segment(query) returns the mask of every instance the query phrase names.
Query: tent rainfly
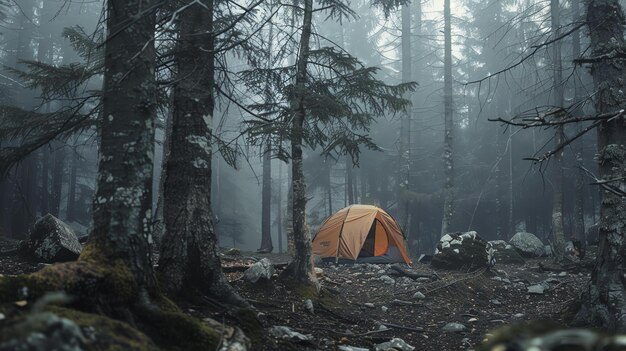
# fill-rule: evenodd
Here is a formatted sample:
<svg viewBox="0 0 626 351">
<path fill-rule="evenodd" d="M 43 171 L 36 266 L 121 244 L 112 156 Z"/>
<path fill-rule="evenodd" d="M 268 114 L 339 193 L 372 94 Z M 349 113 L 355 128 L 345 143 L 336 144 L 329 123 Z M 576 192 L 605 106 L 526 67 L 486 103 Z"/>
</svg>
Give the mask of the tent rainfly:
<svg viewBox="0 0 626 351">
<path fill-rule="evenodd" d="M 352 205 L 338 211 L 327 219 L 320 228 L 312 242 L 313 253 L 320 256 L 323 260 L 348 261 L 363 263 L 382 263 L 403 262 L 411 264 L 407 251 L 403 235 L 398 224 L 390 215 L 380 208 L 369 205 Z"/>
</svg>

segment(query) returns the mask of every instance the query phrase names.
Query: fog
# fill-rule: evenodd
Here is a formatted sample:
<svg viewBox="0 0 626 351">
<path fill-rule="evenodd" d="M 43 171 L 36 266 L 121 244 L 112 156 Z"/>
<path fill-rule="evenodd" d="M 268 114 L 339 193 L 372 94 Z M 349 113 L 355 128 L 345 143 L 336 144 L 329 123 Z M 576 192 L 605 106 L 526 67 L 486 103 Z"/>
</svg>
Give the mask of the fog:
<svg viewBox="0 0 626 351">
<path fill-rule="evenodd" d="M 485 239 L 508 239 L 519 230 L 534 233 L 547 243 L 551 242 L 554 194 L 557 182 L 562 182 L 564 234 L 567 240 L 596 240 L 585 235 L 598 218 L 599 194 L 592 175 L 597 174 L 595 133 L 589 132 L 555 152 L 557 127 L 528 128 L 521 124 L 556 113 L 593 114 L 591 78 L 585 65 L 574 65 L 574 34 L 580 37 L 580 53 L 590 45 L 572 14 L 571 2 L 562 2 L 559 13 L 561 38 L 554 40 L 549 7 L 543 1 L 452 1 L 452 71 L 454 190 L 454 209 L 449 232 L 477 231 Z M 413 102 L 406 112 L 384 113 L 353 133 L 371 140 L 354 153 L 342 147 L 324 150 L 334 140 L 325 140 L 304 150 L 308 226 L 312 236 L 329 215 L 353 203 L 376 205 L 388 211 L 401 226 L 413 257 L 432 252 L 440 238 L 444 204 L 444 70 L 443 1 L 410 4 L 404 30 L 401 9 L 386 14 L 363 0 L 351 2 L 355 15 L 336 22 L 325 11 L 315 12 L 312 48 L 335 47 L 356 57 L 364 67 L 379 67 L 375 77 L 391 85 L 413 81 L 419 85 L 404 97 Z M 49 212 L 73 226 L 82 236 L 89 233 L 92 198 L 96 185 L 98 144 L 96 121 L 102 117 L 98 108 L 102 72 L 90 70 L 102 59 L 103 3 L 99 1 L 20 0 L 3 11 L 0 48 L 0 102 L 3 106 L 0 127 L 0 162 L 4 177 L 0 186 L 0 234 L 23 239 L 36 219 Z M 264 144 L 250 132 L 251 109 L 263 97 L 248 86 L 253 79 L 239 73 L 253 68 L 246 52 L 224 52 L 216 79 L 227 93 L 218 92 L 213 129 L 213 159 L 211 185 L 214 222 L 219 245 L 253 251 L 261 247 Z M 287 136 L 272 139 L 271 169 L 271 234 L 274 251 L 286 250 L 289 222 L 290 160 L 281 153 L 290 148 Z M 286 9 L 271 17 L 272 10 L 259 9 L 256 19 L 271 19 L 258 29 L 259 40 L 272 47 L 270 67 L 287 66 L 294 58 L 287 49 L 291 32 Z M 167 134 L 169 88 L 164 82 L 158 116 L 153 190 L 153 210 L 158 213 L 160 180 Z M 50 122 L 65 110 L 86 115 L 84 124 L 53 134 L 60 122 Z M 564 126 L 565 140 L 572 137 L 589 124 L 579 123 Z M 157 74 L 166 83 L 171 76 L 164 65 Z M 64 94 L 50 93 L 52 86 L 68 85 Z M 555 105 L 555 93 L 563 92 L 563 105 Z M 488 120 L 520 121 L 520 126 Z M 166 48 L 167 33 L 156 42 Z M 560 51 L 559 65 L 555 61 L 556 44 Z M 562 168 L 563 179 L 553 176 Z M 582 217 L 585 226 L 576 223 Z"/>
</svg>

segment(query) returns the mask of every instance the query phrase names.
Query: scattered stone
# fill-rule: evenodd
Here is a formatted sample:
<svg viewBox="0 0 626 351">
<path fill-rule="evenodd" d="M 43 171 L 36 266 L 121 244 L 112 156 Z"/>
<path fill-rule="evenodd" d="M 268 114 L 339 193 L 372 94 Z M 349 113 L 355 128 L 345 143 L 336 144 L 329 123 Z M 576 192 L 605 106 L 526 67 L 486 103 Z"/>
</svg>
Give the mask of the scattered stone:
<svg viewBox="0 0 626 351">
<path fill-rule="evenodd" d="M 491 302 L 491 303 L 495 305 L 502 305 L 502 301 L 501 303 L 500 301 L 496 299 L 493 299 L 489 301 Z"/>
<path fill-rule="evenodd" d="M 444 235 L 439 242 L 432 260 L 433 267 L 447 269 L 461 270 L 474 269 L 484 267 L 489 267 L 493 265 L 493 249 L 490 243 L 484 240 L 474 231 L 462 233 L 452 233 Z"/>
<path fill-rule="evenodd" d="M 381 306 L 381 309 L 383 313 L 386 313 L 388 311 L 388 307 L 384 306 Z"/>
<path fill-rule="evenodd" d="M 375 308 L 375 305 L 372 303 L 364 303 L 364 306 L 370 308 Z"/>
<path fill-rule="evenodd" d="M 310 314 L 314 314 L 314 307 L 313 303 L 311 299 L 306 299 L 304 302 L 305 308 Z"/>
<path fill-rule="evenodd" d="M 36 222 L 31 230 L 29 238 L 20 244 L 20 253 L 25 257 L 36 260 L 38 262 L 51 263 L 73 261 L 77 259 L 82 250 L 82 246 L 74 232 L 68 225 L 50 214 L 47 214 Z"/>
<path fill-rule="evenodd" d="M 379 279 L 385 283 L 391 285 L 395 284 L 395 280 L 387 275 L 382 275 Z"/>
<path fill-rule="evenodd" d="M 503 250 L 509 245 L 506 241 L 502 240 L 491 240 L 493 241 L 489 241 L 489 242 L 495 250 Z"/>
<path fill-rule="evenodd" d="M 524 264 L 525 260 L 512 245 L 507 245 L 503 248 L 494 250 L 494 258 L 496 263 L 505 264 Z"/>
<path fill-rule="evenodd" d="M 498 281 L 502 281 L 502 278 L 498 276 L 494 276 L 496 277 L 492 277 L 491 280 Z"/>
<path fill-rule="evenodd" d="M 429 282 L 433 279 L 425 277 L 424 277 L 420 277 L 414 280 L 417 282 Z"/>
<path fill-rule="evenodd" d="M 478 321 L 478 318 L 473 317 L 468 320 L 469 323 L 473 323 Z"/>
<path fill-rule="evenodd" d="M 369 349 L 363 348 L 347 345 L 342 345 L 338 346 L 338 348 L 339 351 L 369 351 Z"/>
<path fill-rule="evenodd" d="M 270 334 L 276 338 L 280 339 L 287 340 L 298 343 L 311 343 L 314 339 L 313 335 L 307 334 L 302 334 L 294 331 L 290 328 L 286 326 L 275 326 L 269 329 Z"/>
<path fill-rule="evenodd" d="M 318 267 L 314 267 L 314 271 L 317 278 L 318 276 L 318 278 L 322 276 L 323 274 L 323 269 Z"/>
<path fill-rule="evenodd" d="M 454 322 L 452 322 L 447 324 L 441 329 L 445 332 L 462 332 L 466 330 L 467 328 L 466 326 L 460 323 Z"/>
<path fill-rule="evenodd" d="M 525 314 L 521 313 L 518 313 L 513 315 L 514 318 L 519 318 L 517 319 L 525 317 Z"/>
<path fill-rule="evenodd" d="M 539 257 L 545 255 L 545 250 L 544 245 L 539 238 L 538 238 L 533 234 L 525 232 L 518 232 L 510 239 L 509 243 L 519 251 L 522 256 L 527 257 Z"/>
<path fill-rule="evenodd" d="M 417 292 L 413 294 L 412 298 L 415 299 L 422 300 L 426 298 L 426 296 L 422 293 L 418 291 Z"/>
<path fill-rule="evenodd" d="M 528 293 L 531 294 L 541 295 L 544 294 L 544 290 L 545 290 L 544 286 L 541 284 L 535 284 L 537 285 L 532 285 L 528 287 Z"/>
<path fill-rule="evenodd" d="M 562 272 L 561 272 L 557 275 L 560 277 L 565 277 L 569 274 L 568 273 L 564 271 Z"/>
<path fill-rule="evenodd" d="M 263 258 L 257 262 L 245 271 L 243 276 L 245 280 L 251 283 L 255 283 L 261 279 L 267 280 L 271 279 L 271 278 L 274 273 L 274 267 L 271 262 L 268 258 Z"/>
<path fill-rule="evenodd" d="M 386 270 L 382 269 L 377 272 L 379 274 L 381 274 L 381 275 L 386 273 Z"/>
<path fill-rule="evenodd" d="M 381 343 L 376 345 L 375 347 L 375 351 L 386 351 L 392 349 L 390 350 L 407 351 L 412 351 L 416 348 L 407 343 L 403 340 L 399 338 L 393 338 L 393 339 L 387 342 Z"/>
</svg>

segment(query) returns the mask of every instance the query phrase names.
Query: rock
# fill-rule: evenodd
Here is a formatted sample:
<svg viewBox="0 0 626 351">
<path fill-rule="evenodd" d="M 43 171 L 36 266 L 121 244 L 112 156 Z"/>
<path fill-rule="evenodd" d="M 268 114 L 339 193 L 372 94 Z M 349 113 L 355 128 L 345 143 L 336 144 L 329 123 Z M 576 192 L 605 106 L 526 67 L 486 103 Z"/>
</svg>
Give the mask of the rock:
<svg viewBox="0 0 626 351">
<path fill-rule="evenodd" d="M 381 306 L 381 309 L 383 313 L 386 313 L 388 311 L 388 307 L 384 306 Z"/>
<path fill-rule="evenodd" d="M 241 256 L 241 250 L 237 248 L 230 248 L 224 252 L 224 255 L 233 256 Z"/>
<path fill-rule="evenodd" d="M 314 272 L 317 278 L 321 277 L 323 274 L 323 269 L 318 267 L 314 267 Z"/>
<path fill-rule="evenodd" d="M 508 247 L 509 245 L 506 241 L 502 240 L 491 240 L 493 241 L 489 241 L 489 242 L 492 246 L 494 250 L 502 250 L 506 249 L 507 245 Z"/>
<path fill-rule="evenodd" d="M 502 301 L 501 303 L 500 301 L 496 299 L 493 299 L 489 301 L 491 302 L 491 303 L 495 305 L 502 305 Z"/>
<path fill-rule="evenodd" d="M 460 323 L 454 322 L 452 322 L 447 324 L 441 329 L 445 332 L 462 332 L 466 330 L 467 328 L 466 326 Z"/>
<path fill-rule="evenodd" d="M 395 280 L 387 275 L 382 275 L 379 279 L 385 283 L 391 285 L 395 284 Z"/>
<path fill-rule="evenodd" d="M 20 245 L 20 253 L 25 256 L 38 262 L 50 263 L 72 261 L 77 259 L 82 250 L 82 246 L 74 232 L 69 226 L 62 221 L 51 215 L 47 214 L 36 222 L 31 230 L 29 238 Z"/>
<path fill-rule="evenodd" d="M 255 283 L 261 279 L 270 280 L 274 272 L 274 267 L 271 262 L 268 258 L 263 258 L 257 262 L 245 271 L 243 276 L 245 280 L 251 283 Z"/>
<path fill-rule="evenodd" d="M 376 345 L 375 347 L 375 351 L 386 351 L 392 349 L 390 350 L 408 351 L 412 351 L 416 348 L 407 343 L 403 340 L 399 338 L 393 338 L 393 339 L 387 342 L 381 343 Z"/>
<path fill-rule="evenodd" d="M 412 297 L 414 299 L 422 300 L 426 298 L 426 296 L 422 293 L 418 291 L 419 292 L 414 293 Z"/>
<path fill-rule="evenodd" d="M 509 243 L 519 251 L 522 256 L 527 257 L 537 257 L 544 256 L 545 252 L 544 245 L 539 238 L 538 238 L 533 234 L 525 232 L 518 232 L 510 239 Z"/>
<path fill-rule="evenodd" d="M 370 308 L 375 308 L 375 305 L 372 303 L 364 303 L 364 306 Z"/>
<path fill-rule="evenodd" d="M 338 348 L 339 351 L 369 351 L 369 349 L 363 348 L 347 345 L 342 345 L 338 346 Z"/>
<path fill-rule="evenodd" d="M 492 266 L 494 262 L 493 259 L 493 249 L 489 243 L 481 238 L 474 230 L 466 233 L 453 233 L 444 235 L 439 242 L 432 260 L 432 266 L 438 268 L 461 270 L 473 269 Z"/>
<path fill-rule="evenodd" d="M 531 294 L 541 295 L 544 294 L 544 290 L 545 290 L 544 286 L 541 284 L 535 284 L 537 285 L 532 285 L 528 287 L 528 293 Z"/>
<path fill-rule="evenodd" d="M 516 318 L 520 319 L 521 318 L 525 317 L 525 314 L 521 313 L 516 313 L 518 314 L 514 314 L 513 317 Z"/>
<path fill-rule="evenodd" d="M 297 343 L 311 343 L 314 339 L 313 335 L 307 334 L 302 334 L 294 331 L 290 328 L 286 326 L 273 326 L 269 331 L 270 334 L 276 338 L 286 340 Z"/>
<path fill-rule="evenodd" d="M 314 314 L 314 307 L 313 303 L 311 299 L 306 299 L 304 302 L 305 309 L 311 314 Z"/>
<path fill-rule="evenodd" d="M 505 264 L 524 264 L 525 260 L 512 245 L 507 245 L 502 248 L 494 249 L 494 259 L 496 263 Z"/>
<path fill-rule="evenodd" d="M 85 345 L 87 340 L 79 326 L 72 321 L 58 316 L 51 313 L 41 313 L 29 317 L 26 322 L 22 323 L 25 330 L 28 330 L 28 334 L 20 336 L 16 335 L 12 338 L 0 344 L 0 351 L 32 350 L 35 351 L 56 350 L 61 351 L 79 351 L 86 350 Z"/>
</svg>

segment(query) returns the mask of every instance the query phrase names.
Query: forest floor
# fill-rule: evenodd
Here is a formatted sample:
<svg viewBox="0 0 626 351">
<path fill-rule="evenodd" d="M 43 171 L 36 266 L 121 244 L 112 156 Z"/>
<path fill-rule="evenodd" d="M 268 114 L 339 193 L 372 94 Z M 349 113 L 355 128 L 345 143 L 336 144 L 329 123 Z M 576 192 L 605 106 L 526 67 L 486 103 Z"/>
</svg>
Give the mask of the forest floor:
<svg viewBox="0 0 626 351">
<path fill-rule="evenodd" d="M 562 319 L 562 311 L 574 301 L 589 278 L 589 272 L 556 272 L 543 270 L 540 265 L 552 263 L 549 258 L 528 260 L 524 265 L 497 265 L 489 271 L 459 272 L 432 269 L 430 265 L 416 264 L 411 268 L 404 267 L 407 271 L 433 276 L 415 279 L 399 275 L 388 265 L 359 264 L 355 265 L 320 265 L 323 271 L 319 278 L 323 286 L 321 299 L 315 300 L 312 314 L 307 308 L 304 298 L 295 294 L 278 279 L 278 274 L 289 258 L 285 255 L 250 253 L 245 252 L 237 256 L 222 256 L 226 275 L 236 289 L 258 309 L 259 317 L 265 328 L 268 336 L 264 345 L 255 345 L 254 350 L 338 350 L 341 345 L 371 349 L 377 344 L 399 337 L 418 350 L 465 350 L 475 348 L 497 328 L 526 321 L 550 321 L 559 325 L 567 325 Z M 278 268 L 272 280 L 252 284 L 243 279 L 244 268 L 265 257 L 269 258 Z M 46 265 L 30 263 L 14 255 L 0 257 L 0 274 L 18 274 L 36 271 Z M 217 301 L 203 306 L 183 306 L 185 311 L 201 318 L 210 317 L 219 321 L 228 319 Z M 270 331 L 273 326 L 286 326 L 299 333 L 313 336 L 313 341 L 296 344 L 272 337 Z M 463 331 L 447 332 L 443 328 L 449 323 L 459 323 L 466 327 Z M 542 283 L 545 290 L 542 294 L 530 294 L 527 287 Z M 14 247 L 16 243 L 0 239 L 0 251 L 6 251 Z M 413 296 L 419 291 L 424 296 Z"/>
<path fill-rule="evenodd" d="M 590 272 L 554 272 L 544 270 L 541 265 L 549 266 L 553 261 L 548 258 L 528 260 L 525 265 L 496 265 L 491 271 L 459 272 L 432 269 L 430 265 L 416 264 L 406 271 L 434 276 L 438 279 L 421 278 L 415 279 L 396 275 L 389 265 L 358 264 L 354 265 L 319 265 L 323 270 L 320 280 L 323 286 L 331 289 L 322 291 L 327 297 L 314 305 L 314 315 L 308 311 L 302 298 L 292 293 L 276 278 L 264 284 L 252 284 L 244 281 L 241 273 L 228 273 L 231 283 L 262 312 L 262 319 L 267 326 L 287 326 L 300 333 L 314 335 L 314 343 L 299 348 L 314 350 L 337 350 L 340 344 L 372 349 L 375 345 L 397 337 L 420 350 L 466 350 L 479 346 L 488 334 L 499 327 L 529 321 L 546 321 L 565 326 L 562 316 L 564 309 L 574 301 L 589 278 Z M 249 253 L 249 257 L 242 257 L 241 261 L 253 261 L 266 256 L 276 263 L 287 262 L 287 257 L 280 255 Z M 461 323 L 467 328 L 460 332 L 445 332 L 444 327 L 449 323 Z M 528 287 L 539 283 L 545 288 L 543 294 L 529 294 Z M 423 294 L 422 299 L 413 296 L 419 291 Z M 274 344 L 263 350 L 276 349 Z"/>
</svg>

